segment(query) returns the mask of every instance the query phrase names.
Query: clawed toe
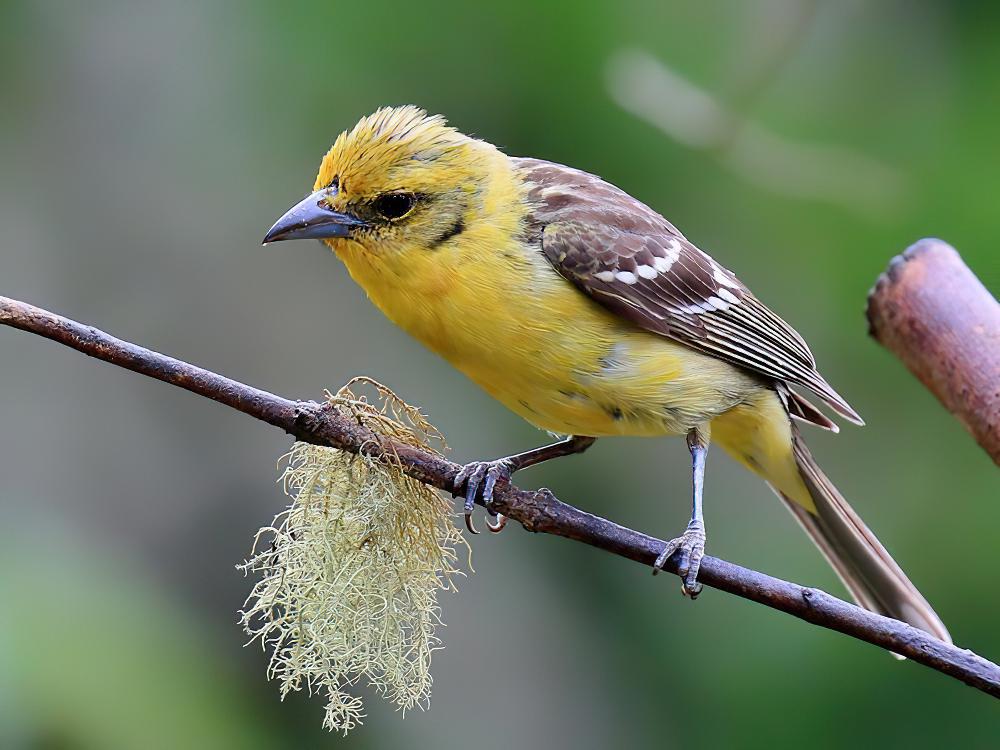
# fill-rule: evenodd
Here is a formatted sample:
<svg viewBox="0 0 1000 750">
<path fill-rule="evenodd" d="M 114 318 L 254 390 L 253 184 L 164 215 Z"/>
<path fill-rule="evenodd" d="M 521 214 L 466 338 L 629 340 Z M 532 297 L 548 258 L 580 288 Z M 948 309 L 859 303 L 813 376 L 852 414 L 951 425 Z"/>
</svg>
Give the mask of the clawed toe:
<svg viewBox="0 0 1000 750">
<path fill-rule="evenodd" d="M 506 524 L 506 517 L 501 514 L 490 514 L 489 509 L 496 485 L 500 480 L 509 481 L 512 473 L 509 465 L 503 460 L 497 461 L 473 462 L 464 466 L 456 476 L 453 485 L 453 492 L 457 495 L 465 495 L 464 512 L 466 525 L 471 534 L 478 534 L 472 520 L 472 513 L 478 497 L 487 508 L 487 528 L 492 532 L 500 532 Z"/>
<path fill-rule="evenodd" d="M 694 599 L 700 594 L 702 587 L 697 581 L 698 574 L 705 549 L 706 536 L 703 528 L 697 524 L 690 524 L 683 535 L 668 542 L 654 563 L 653 568 L 654 575 L 664 568 L 666 563 L 675 553 L 679 553 L 677 565 L 677 573 L 682 581 L 682 593 Z"/>
<path fill-rule="evenodd" d="M 486 524 L 489 531 L 495 533 L 499 533 L 506 526 L 507 520 L 506 516 L 498 513 L 493 516 L 492 522 L 489 515 L 487 517 Z"/>
</svg>

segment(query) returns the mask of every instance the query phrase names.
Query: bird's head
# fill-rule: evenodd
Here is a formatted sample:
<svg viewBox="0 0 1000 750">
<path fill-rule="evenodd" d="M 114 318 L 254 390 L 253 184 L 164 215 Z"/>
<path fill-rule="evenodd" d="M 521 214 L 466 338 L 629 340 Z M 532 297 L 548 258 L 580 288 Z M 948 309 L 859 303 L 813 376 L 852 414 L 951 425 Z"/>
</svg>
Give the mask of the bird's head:
<svg viewBox="0 0 1000 750">
<path fill-rule="evenodd" d="M 313 238 L 323 240 L 338 252 L 350 246 L 383 256 L 404 248 L 433 248 L 462 231 L 471 212 L 481 213 L 488 182 L 495 171 L 496 158 L 503 156 L 492 146 L 464 135 L 448 125 L 442 116 L 430 116 L 412 105 L 394 108 L 383 108 L 362 119 L 352 130 L 342 132 L 323 160 L 313 188 L 314 192 L 286 212 L 268 232 L 263 242 Z"/>
</svg>

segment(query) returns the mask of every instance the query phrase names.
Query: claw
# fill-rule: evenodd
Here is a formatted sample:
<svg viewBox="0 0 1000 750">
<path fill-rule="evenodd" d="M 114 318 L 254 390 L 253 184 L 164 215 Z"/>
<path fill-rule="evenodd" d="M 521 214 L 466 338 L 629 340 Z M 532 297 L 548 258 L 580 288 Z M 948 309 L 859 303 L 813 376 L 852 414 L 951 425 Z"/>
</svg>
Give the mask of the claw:
<svg viewBox="0 0 1000 750">
<path fill-rule="evenodd" d="M 692 522 L 681 536 L 667 542 L 663 550 L 654 563 L 653 568 L 653 575 L 657 574 L 675 552 L 680 551 L 677 567 L 677 574 L 682 580 L 682 592 L 693 600 L 702 592 L 702 585 L 697 582 L 701 561 L 704 555 L 705 545 L 705 534 L 703 526 Z"/>
<path fill-rule="evenodd" d="M 456 495 L 462 493 L 464 488 L 466 488 L 464 505 L 464 511 L 465 525 L 471 534 L 476 535 L 480 533 L 475 527 L 473 523 L 472 516 L 475 494 L 475 486 L 471 481 L 471 476 L 476 464 L 469 464 L 464 466 L 456 475 L 453 481 L 453 491 Z M 471 492 L 466 487 L 467 483 L 471 486 Z"/>
<path fill-rule="evenodd" d="M 504 514 L 495 514 L 496 522 L 491 522 L 488 516 L 487 518 L 486 525 L 490 532 L 499 533 L 506 526 L 507 518 Z"/>
<path fill-rule="evenodd" d="M 471 534 L 479 534 L 472 521 L 472 515 L 477 496 L 481 496 L 483 504 L 487 506 L 492 502 L 495 486 L 501 478 L 509 481 L 511 470 L 506 461 L 476 462 L 468 464 L 461 469 L 453 481 L 453 493 L 464 494 L 464 510 L 466 526 Z M 487 519 L 487 526 L 491 532 L 500 532 L 506 524 L 506 517 L 497 513 L 495 522 Z"/>
<path fill-rule="evenodd" d="M 688 597 L 694 602 L 703 590 L 702 584 L 695 582 L 693 586 L 689 588 L 689 583 L 683 582 L 681 588 L 682 595 Z"/>
</svg>

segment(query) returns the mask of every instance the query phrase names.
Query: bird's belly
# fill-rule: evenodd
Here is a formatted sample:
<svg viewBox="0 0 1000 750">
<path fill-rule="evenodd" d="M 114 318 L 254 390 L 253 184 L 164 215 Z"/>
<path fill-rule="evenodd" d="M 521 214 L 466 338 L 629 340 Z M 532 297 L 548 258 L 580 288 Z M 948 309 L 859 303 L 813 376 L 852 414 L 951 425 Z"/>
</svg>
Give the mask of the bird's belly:
<svg viewBox="0 0 1000 750">
<path fill-rule="evenodd" d="M 682 434 L 742 402 L 748 394 L 760 388 L 758 381 L 726 363 L 694 351 L 660 336 L 617 324 L 588 331 L 578 323 L 560 331 L 521 331 L 516 345 L 505 347 L 501 335 L 490 350 L 472 358 L 457 356 L 453 363 L 494 397 L 535 426 L 557 434 L 577 434 L 597 437 L 619 435 L 650 436 Z"/>
</svg>

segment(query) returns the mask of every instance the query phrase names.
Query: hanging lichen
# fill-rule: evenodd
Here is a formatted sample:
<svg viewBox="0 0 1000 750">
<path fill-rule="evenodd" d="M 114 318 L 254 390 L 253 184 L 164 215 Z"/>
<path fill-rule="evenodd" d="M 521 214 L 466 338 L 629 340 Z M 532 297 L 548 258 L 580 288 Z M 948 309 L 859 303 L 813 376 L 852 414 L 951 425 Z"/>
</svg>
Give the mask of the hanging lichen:
<svg viewBox="0 0 1000 750">
<path fill-rule="evenodd" d="M 359 724 L 364 715 L 361 699 L 348 691 L 362 677 L 402 710 L 427 706 L 431 685 L 430 665 L 432 652 L 442 646 L 436 631 L 441 622 L 437 594 L 443 588 L 454 590 L 459 546 L 469 549 L 451 519 L 451 503 L 427 486 L 403 474 L 395 460 L 381 460 L 298 442 L 288 455 L 283 480 L 292 505 L 257 535 L 251 556 L 241 569 L 264 574 L 247 599 L 241 621 L 248 634 L 272 651 L 267 675 L 279 682 L 282 697 L 294 690 L 323 691 L 328 697 L 324 727 L 345 732 Z M 416 409 L 399 400 L 390 390 L 367 378 L 356 378 L 329 399 L 330 405 L 357 420 L 376 433 L 425 450 L 445 449 L 442 437 Z M 374 399 L 356 395 L 351 389 L 359 384 L 374 392 Z"/>
</svg>

